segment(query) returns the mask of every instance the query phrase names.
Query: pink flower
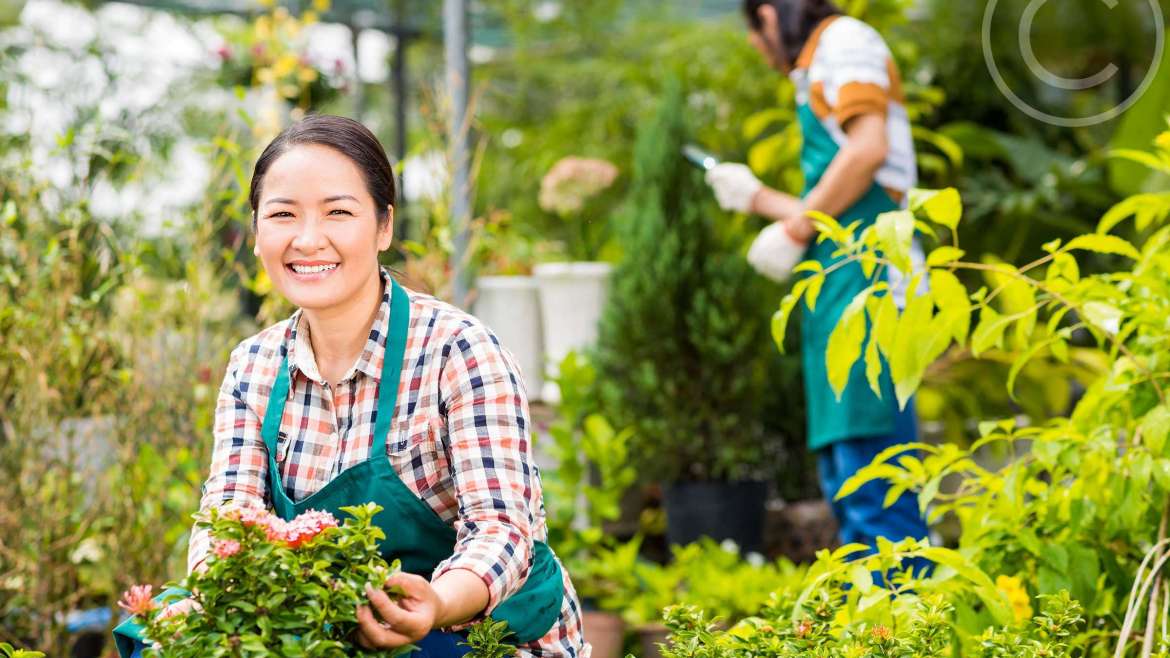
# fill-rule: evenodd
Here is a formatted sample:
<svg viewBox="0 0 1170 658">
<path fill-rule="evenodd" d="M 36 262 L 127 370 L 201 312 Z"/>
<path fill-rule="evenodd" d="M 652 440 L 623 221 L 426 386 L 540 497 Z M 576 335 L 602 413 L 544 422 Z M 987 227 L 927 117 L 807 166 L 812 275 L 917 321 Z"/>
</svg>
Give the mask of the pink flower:
<svg viewBox="0 0 1170 658">
<path fill-rule="evenodd" d="M 268 521 L 267 525 L 263 526 L 266 534 L 266 538 L 269 542 L 276 543 L 283 543 L 287 541 L 287 523 L 281 519 L 273 517 Z"/>
<path fill-rule="evenodd" d="M 223 61 L 231 59 L 233 54 L 231 49 L 228 45 L 224 44 L 216 48 L 216 53 L 219 58 Z"/>
<path fill-rule="evenodd" d="M 291 548 L 296 548 L 315 537 L 326 529 L 338 527 L 338 523 L 335 517 L 325 511 L 309 510 L 299 515 L 284 525 L 283 532 L 283 539 Z"/>
<path fill-rule="evenodd" d="M 290 521 L 286 521 L 268 512 L 254 508 L 233 509 L 228 513 L 247 527 L 257 527 L 263 529 L 267 540 L 273 543 L 285 544 L 292 548 L 296 548 L 315 537 L 326 529 L 338 527 L 338 521 L 334 516 L 326 512 L 315 510 L 306 511 Z"/>
<path fill-rule="evenodd" d="M 560 159 L 542 178 L 538 203 L 542 209 L 564 216 L 581 211 L 588 200 L 611 186 L 617 178 L 619 172 L 616 166 L 604 160 L 570 156 Z"/>
<path fill-rule="evenodd" d="M 222 540 L 216 542 L 213 546 L 213 551 L 216 556 L 221 559 L 225 559 L 234 555 L 240 552 L 241 546 L 239 542 L 234 540 Z"/>
<path fill-rule="evenodd" d="M 247 527 L 255 527 L 268 528 L 274 521 L 278 521 L 278 519 L 265 510 L 257 508 L 242 508 L 229 511 L 230 518 L 236 519 L 243 525 Z"/>
<path fill-rule="evenodd" d="M 128 613 L 137 616 L 144 616 L 157 607 L 152 599 L 152 585 L 142 585 L 132 586 L 128 591 L 124 592 L 122 599 L 117 604 Z"/>
</svg>

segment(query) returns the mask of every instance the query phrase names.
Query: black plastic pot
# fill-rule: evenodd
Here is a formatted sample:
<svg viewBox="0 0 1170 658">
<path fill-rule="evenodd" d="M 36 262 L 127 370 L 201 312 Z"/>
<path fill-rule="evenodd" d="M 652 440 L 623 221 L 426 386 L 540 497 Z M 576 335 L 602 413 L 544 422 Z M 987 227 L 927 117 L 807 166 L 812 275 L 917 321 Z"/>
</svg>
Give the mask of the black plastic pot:
<svg viewBox="0 0 1170 658">
<path fill-rule="evenodd" d="M 766 483 L 758 481 L 720 482 L 676 482 L 666 488 L 665 501 L 667 516 L 667 540 L 672 545 L 683 545 L 691 543 L 704 536 L 720 541 L 729 539 L 737 543 L 742 552 L 762 552 L 767 488 Z"/>
</svg>

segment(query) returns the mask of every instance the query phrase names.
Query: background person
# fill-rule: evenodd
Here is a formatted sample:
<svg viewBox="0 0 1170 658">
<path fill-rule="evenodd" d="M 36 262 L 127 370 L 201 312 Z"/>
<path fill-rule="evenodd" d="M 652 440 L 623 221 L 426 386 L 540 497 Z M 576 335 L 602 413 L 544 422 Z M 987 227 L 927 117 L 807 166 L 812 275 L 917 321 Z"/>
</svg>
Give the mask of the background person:
<svg viewBox="0 0 1170 658">
<path fill-rule="evenodd" d="M 745 0 L 743 7 L 749 26 L 749 40 L 774 69 L 789 76 L 796 88 L 797 114 L 803 140 L 800 162 L 806 185 L 800 199 L 767 187 L 744 164 L 726 163 L 714 166 L 706 175 L 721 208 L 762 215 L 773 221 L 752 244 L 747 258 L 761 274 L 782 281 L 802 259 L 815 259 L 827 269 L 837 260 L 831 254 L 838 247 L 830 241 L 814 243 L 815 228 L 805 211 L 814 209 L 840 219 L 843 225 L 861 219 L 859 230 L 872 223 L 880 213 L 904 207 L 907 193 L 916 183 L 915 155 L 897 69 L 882 38 L 871 26 L 845 15 L 827 0 Z M 827 276 L 814 310 L 802 307 L 802 358 L 810 449 L 817 451 L 822 492 L 831 502 L 845 480 L 885 448 L 917 439 L 917 425 L 913 402 L 899 412 L 888 370 L 881 374 L 881 399 L 869 388 L 861 361 L 855 364 L 839 401 L 829 384 L 825 360 L 828 337 L 851 299 L 873 282 L 853 263 Z M 888 486 L 874 481 L 832 505 L 840 526 L 840 541 L 872 544 L 878 535 L 895 540 L 929 535 L 913 496 L 903 494 L 889 510 L 882 507 Z M 892 293 L 903 303 L 905 282 L 900 272 L 890 272 Z"/>
</svg>

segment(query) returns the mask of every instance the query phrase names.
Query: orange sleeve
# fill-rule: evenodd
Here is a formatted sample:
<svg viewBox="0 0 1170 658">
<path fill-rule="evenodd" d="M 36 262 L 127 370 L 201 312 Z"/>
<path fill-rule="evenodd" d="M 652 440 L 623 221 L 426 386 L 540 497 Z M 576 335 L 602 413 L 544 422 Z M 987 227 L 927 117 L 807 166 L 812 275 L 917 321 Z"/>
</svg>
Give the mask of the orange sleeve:
<svg viewBox="0 0 1170 658">
<path fill-rule="evenodd" d="M 839 126 L 843 126 L 851 119 L 864 114 L 877 113 L 885 117 L 888 111 L 888 105 L 890 101 L 890 94 L 886 89 L 877 84 L 861 82 L 850 82 L 841 86 L 838 92 L 838 100 L 833 112 Z"/>
</svg>

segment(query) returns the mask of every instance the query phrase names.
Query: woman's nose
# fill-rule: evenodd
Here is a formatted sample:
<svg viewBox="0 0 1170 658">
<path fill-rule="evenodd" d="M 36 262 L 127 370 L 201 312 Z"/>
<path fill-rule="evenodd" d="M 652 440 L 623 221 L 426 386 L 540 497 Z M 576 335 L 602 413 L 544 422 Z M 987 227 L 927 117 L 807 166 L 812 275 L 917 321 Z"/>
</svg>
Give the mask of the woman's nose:
<svg viewBox="0 0 1170 658">
<path fill-rule="evenodd" d="M 324 234 L 320 221 L 315 217 L 309 216 L 300 224 L 292 243 L 293 248 L 303 251 L 316 251 L 324 247 L 327 241 Z"/>
</svg>

